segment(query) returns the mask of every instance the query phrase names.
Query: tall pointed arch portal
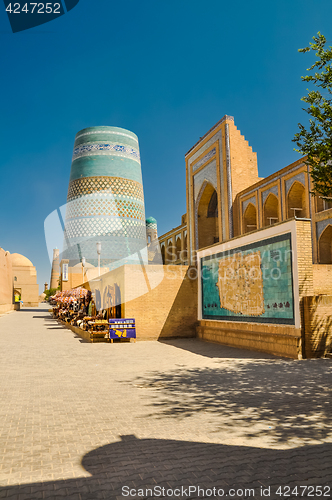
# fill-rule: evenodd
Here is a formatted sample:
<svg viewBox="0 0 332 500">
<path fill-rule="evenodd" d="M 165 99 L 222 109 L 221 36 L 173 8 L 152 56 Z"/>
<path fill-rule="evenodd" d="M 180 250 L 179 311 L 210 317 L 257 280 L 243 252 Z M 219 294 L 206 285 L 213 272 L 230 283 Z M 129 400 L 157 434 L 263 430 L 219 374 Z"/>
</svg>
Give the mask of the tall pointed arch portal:
<svg viewBox="0 0 332 500">
<path fill-rule="evenodd" d="M 217 193 L 212 184 L 206 181 L 203 185 L 201 189 L 196 202 L 197 206 L 197 210 L 196 214 L 197 220 L 197 231 L 198 249 L 212 245 L 219 241 L 219 230 L 218 207 L 218 198 Z"/>
</svg>

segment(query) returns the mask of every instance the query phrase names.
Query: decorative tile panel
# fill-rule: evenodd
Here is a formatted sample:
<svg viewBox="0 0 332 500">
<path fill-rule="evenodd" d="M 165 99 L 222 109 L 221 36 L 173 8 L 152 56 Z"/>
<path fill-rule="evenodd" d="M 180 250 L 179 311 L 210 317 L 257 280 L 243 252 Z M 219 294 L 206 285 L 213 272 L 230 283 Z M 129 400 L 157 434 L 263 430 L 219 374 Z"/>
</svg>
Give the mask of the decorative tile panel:
<svg viewBox="0 0 332 500">
<path fill-rule="evenodd" d="M 327 226 L 331 224 L 332 226 L 332 218 L 331 218 L 316 222 L 316 228 L 317 240 L 318 240 L 320 236 Z"/>
<path fill-rule="evenodd" d="M 286 180 L 285 184 L 286 188 L 286 196 L 294 181 L 298 181 L 303 184 L 304 187 L 305 185 L 305 176 L 304 172 L 302 172 Z"/>
<path fill-rule="evenodd" d="M 213 160 L 194 176 L 194 198 L 196 202 L 198 197 L 198 196 L 205 180 L 211 183 L 215 190 L 217 191 L 217 183 L 216 160 Z"/>
<path fill-rule="evenodd" d="M 249 203 L 252 203 L 255 207 L 256 205 L 256 197 L 254 196 L 242 202 L 242 209 L 243 213 L 244 213 Z"/>
<path fill-rule="evenodd" d="M 193 171 L 194 172 L 207 162 L 209 160 L 215 156 L 216 152 L 216 148 L 213 148 L 210 152 L 206 154 L 203 158 L 193 165 L 192 169 Z"/>
<path fill-rule="evenodd" d="M 86 156 L 99 155 L 118 156 L 132 159 L 140 163 L 140 157 L 138 149 L 131 148 L 123 144 L 107 143 L 86 143 L 75 148 L 73 153 L 72 162 L 78 158 Z"/>
<path fill-rule="evenodd" d="M 262 202 L 264 205 L 265 201 L 270 193 L 274 194 L 278 199 L 279 195 L 279 192 L 278 187 L 279 186 L 275 185 L 270 188 L 265 190 L 262 194 Z"/>
<path fill-rule="evenodd" d="M 87 177 L 74 180 L 69 183 L 69 186 L 67 200 L 68 202 L 78 197 L 79 197 L 97 192 L 100 193 L 109 193 L 115 195 L 120 195 L 124 197 L 132 198 L 144 202 L 143 187 L 139 182 L 119 177 L 107 177 L 99 176 L 97 177 Z"/>
<path fill-rule="evenodd" d="M 113 134 L 113 135 L 126 137 L 135 141 L 138 142 L 136 137 L 133 136 L 120 131 L 114 130 L 113 131 L 108 129 L 107 130 L 99 129 L 95 131 L 85 132 L 76 136 L 75 140 L 85 136 L 89 136 L 98 134 L 106 134 L 108 135 Z"/>
<path fill-rule="evenodd" d="M 115 216 L 145 220 L 144 204 L 142 202 L 138 202 L 125 200 L 121 200 L 101 194 L 102 195 L 88 195 L 67 203 L 66 220 L 79 217 L 106 216 Z"/>
<path fill-rule="evenodd" d="M 145 224 L 140 221 L 129 219 L 131 220 L 117 217 L 96 217 L 89 219 L 81 218 L 70 220 L 66 222 L 65 234 L 66 238 L 72 239 L 77 238 L 88 238 L 96 236 L 117 236 L 121 237 L 125 236 L 129 236 L 133 238 L 140 238 L 144 236 L 144 241 L 146 241 L 145 235 L 146 231 Z"/>
<path fill-rule="evenodd" d="M 291 237 L 290 233 L 260 241 L 208 256 L 201 259 L 202 295 L 202 318 L 206 319 L 285 324 L 295 324 Z"/>
</svg>

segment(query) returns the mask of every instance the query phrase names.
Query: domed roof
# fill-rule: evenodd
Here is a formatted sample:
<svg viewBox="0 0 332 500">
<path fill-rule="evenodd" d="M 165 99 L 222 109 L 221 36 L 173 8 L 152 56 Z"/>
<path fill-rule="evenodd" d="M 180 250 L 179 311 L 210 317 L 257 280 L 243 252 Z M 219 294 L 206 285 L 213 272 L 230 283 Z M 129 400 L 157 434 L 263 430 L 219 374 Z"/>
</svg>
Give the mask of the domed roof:
<svg viewBox="0 0 332 500">
<path fill-rule="evenodd" d="M 147 225 L 150 224 L 157 224 L 157 220 L 153 217 L 149 217 L 146 219 L 146 223 Z"/>
<path fill-rule="evenodd" d="M 88 262 L 85 262 L 85 266 L 84 267 L 85 269 L 90 268 L 95 268 L 95 266 L 94 266 Z M 74 266 L 72 267 L 77 268 L 79 267 L 82 268 L 82 263 L 80 262 L 78 263 Z"/>
<path fill-rule="evenodd" d="M 11 256 L 12 266 L 15 267 L 33 267 L 33 265 L 31 261 L 29 259 L 22 255 L 17 253 L 12 253 Z"/>
</svg>

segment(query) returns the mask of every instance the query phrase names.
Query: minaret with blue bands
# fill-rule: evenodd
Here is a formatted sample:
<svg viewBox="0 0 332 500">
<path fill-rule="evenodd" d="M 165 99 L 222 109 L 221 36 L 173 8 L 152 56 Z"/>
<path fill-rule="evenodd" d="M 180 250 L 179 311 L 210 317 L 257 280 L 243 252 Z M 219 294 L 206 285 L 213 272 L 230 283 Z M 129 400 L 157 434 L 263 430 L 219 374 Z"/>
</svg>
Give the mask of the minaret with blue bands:
<svg viewBox="0 0 332 500">
<path fill-rule="evenodd" d="M 138 140 L 135 134 L 127 130 L 116 127 L 101 126 L 83 129 L 76 134 L 68 193 L 65 226 L 65 249 L 62 257 L 70 260 L 70 266 L 77 264 L 84 257 L 90 264 L 97 265 L 96 243 L 101 241 L 101 265 L 112 269 L 125 263 L 134 264 L 147 264 L 145 214 L 141 167 Z"/>
</svg>

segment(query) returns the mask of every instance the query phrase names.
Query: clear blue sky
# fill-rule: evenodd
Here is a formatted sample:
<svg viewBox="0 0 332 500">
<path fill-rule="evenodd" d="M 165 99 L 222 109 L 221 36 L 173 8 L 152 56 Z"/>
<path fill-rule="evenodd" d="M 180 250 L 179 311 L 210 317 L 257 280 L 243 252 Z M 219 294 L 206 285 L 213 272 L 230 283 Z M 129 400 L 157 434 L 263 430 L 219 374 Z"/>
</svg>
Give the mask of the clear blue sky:
<svg viewBox="0 0 332 500">
<path fill-rule="evenodd" d="M 184 153 L 225 114 L 235 116 L 235 123 L 258 154 L 259 176 L 266 176 L 299 158 L 291 141 L 299 123 L 308 121 L 299 98 L 306 93 L 306 85 L 299 80 L 313 59 L 311 55 L 299 54 L 297 49 L 307 45 L 319 30 L 332 41 L 332 0 L 281 0 L 269 3 L 265 0 L 228 2 L 221 0 L 202 2 L 195 0 L 143 0 L 139 1 L 81 0 L 77 7 L 57 20 L 24 32 L 12 34 L 4 7 L 0 5 L 1 68 L 0 135 L 1 139 L 0 178 L 1 213 L 0 222 L 0 246 L 6 250 L 24 254 L 37 266 L 38 281 L 41 286 L 50 279 L 50 266 L 44 238 L 44 220 L 48 214 L 66 202 L 74 136 L 81 128 L 98 125 L 112 125 L 130 129 L 139 136 L 147 217 L 153 215 L 158 221 L 158 230 L 161 234 L 180 224 L 180 216 L 186 212 Z"/>
</svg>

